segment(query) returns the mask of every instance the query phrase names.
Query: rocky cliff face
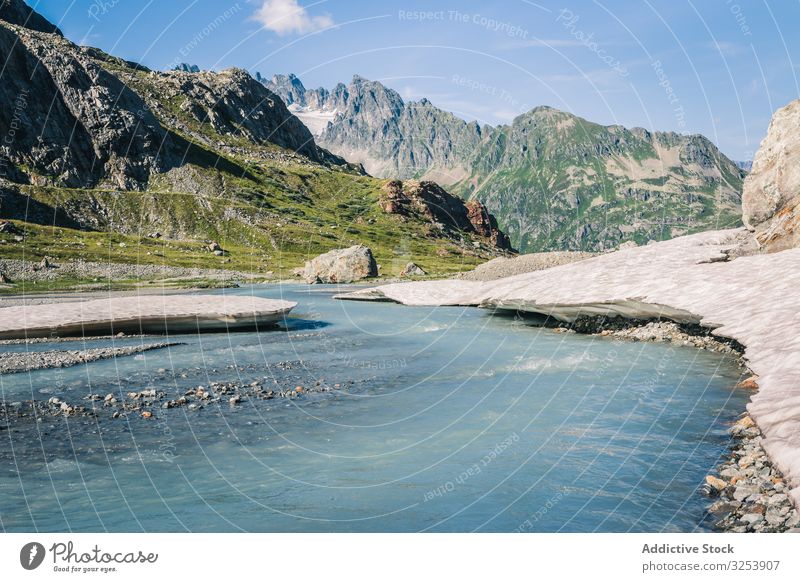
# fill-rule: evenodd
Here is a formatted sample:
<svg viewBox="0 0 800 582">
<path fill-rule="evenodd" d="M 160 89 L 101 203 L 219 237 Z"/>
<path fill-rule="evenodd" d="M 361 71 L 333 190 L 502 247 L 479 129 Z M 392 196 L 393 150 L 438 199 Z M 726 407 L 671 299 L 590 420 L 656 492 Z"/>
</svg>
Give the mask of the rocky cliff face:
<svg viewBox="0 0 800 582">
<path fill-rule="evenodd" d="M 0 52 L 8 56 L 0 90 L 0 131 L 6 137 L 0 145 L 0 161 L 6 168 L 5 177 L 13 181 L 38 184 L 58 184 L 71 187 L 90 187 L 104 181 L 124 189 L 140 187 L 152 171 L 162 171 L 174 161 L 174 142 L 148 109 L 143 100 L 76 46 L 59 36 L 34 31 L 0 22 Z"/>
<path fill-rule="evenodd" d="M 337 84 L 331 92 L 322 87 L 315 89 L 307 89 L 298 77 L 292 74 L 286 75 L 278 74 L 267 80 L 262 78 L 262 83 L 270 90 L 281 98 L 286 105 L 325 111 L 335 111 L 344 108 L 349 98 L 347 87 L 343 84 Z"/>
<path fill-rule="evenodd" d="M 152 176 L 192 162 L 198 152 L 180 133 L 181 126 L 172 126 L 157 114 L 173 106 L 182 109 L 213 134 L 235 136 L 259 145 L 272 144 L 295 152 L 317 163 L 345 163 L 317 146 L 309 130 L 290 113 L 280 99 L 242 70 L 233 69 L 217 73 L 154 72 L 109 56 L 96 49 L 79 47 L 59 35 L 49 34 L 0 20 L 0 52 L 7 56 L 0 92 L 0 131 L 5 138 L 0 145 L 0 169 L 4 178 L 18 183 L 86 188 L 103 186 L 128 190 L 145 189 Z"/>
<path fill-rule="evenodd" d="M 752 170 L 745 180 L 742 203 L 744 224 L 754 233 L 759 246 L 768 252 L 772 252 L 800 246 L 800 100 L 796 100 L 774 113 L 767 135 L 762 142 L 753 162 Z"/>
<path fill-rule="evenodd" d="M 522 251 L 563 249 L 602 250 L 630 240 L 640 243 L 713 228 L 739 225 L 743 172 L 706 138 L 595 124 L 576 116 L 547 107 L 539 107 L 515 119 L 511 124 L 495 128 L 469 123 L 439 109 L 426 100 L 405 103 L 397 93 L 379 83 L 356 77 L 347 89 L 346 108 L 340 108 L 316 139 L 326 148 L 350 160 L 362 163 L 368 172 L 379 177 L 431 179 L 446 185 L 456 194 L 483 202 Z"/>
<path fill-rule="evenodd" d="M 330 92 L 322 88 L 307 91 L 295 75 L 275 75 L 271 81 L 265 82 L 266 86 L 278 94 L 315 133 L 318 143 L 352 162 L 361 163 L 370 174 L 382 177 L 403 178 L 424 178 L 452 185 L 468 173 L 467 162 L 479 146 L 484 130 L 476 123 L 468 123 L 449 113 L 435 107 L 427 100 L 406 103 L 397 92 L 381 84 L 356 75 L 348 86 L 339 84 Z M 325 124 L 318 123 L 317 119 L 326 113 Z"/>
</svg>

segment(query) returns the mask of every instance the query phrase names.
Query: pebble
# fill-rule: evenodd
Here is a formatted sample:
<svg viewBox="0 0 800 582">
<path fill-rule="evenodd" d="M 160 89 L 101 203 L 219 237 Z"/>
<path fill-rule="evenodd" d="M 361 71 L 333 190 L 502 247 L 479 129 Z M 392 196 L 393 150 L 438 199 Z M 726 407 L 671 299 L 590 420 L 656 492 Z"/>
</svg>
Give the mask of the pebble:
<svg viewBox="0 0 800 582">
<path fill-rule="evenodd" d="M 761 444 L 762 436 L 756 424 L 750 416 L 744 416 L 732 426 L 730 431 L 733 441 L 730 458 L 718 469 L 719 478 L 708 476 L 704 487 L 717 489 L 711 483 L 719 484 L 717 480 L 727 484 L 719 493 L 720 499 L 710 506 L 709 511 L 721 517 L 715 524 L 718 529 L 733 532 L 783 532 L 797 526 L 800 521 L 800 516 L 785 491 L 783 476 L 774 468 Z"/>
</svg>

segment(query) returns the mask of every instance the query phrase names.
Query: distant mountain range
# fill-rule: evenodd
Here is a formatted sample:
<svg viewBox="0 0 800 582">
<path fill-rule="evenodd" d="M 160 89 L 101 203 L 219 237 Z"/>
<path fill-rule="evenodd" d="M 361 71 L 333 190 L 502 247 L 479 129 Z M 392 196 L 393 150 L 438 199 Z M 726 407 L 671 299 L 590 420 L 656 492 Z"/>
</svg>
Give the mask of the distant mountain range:
<svg viewBox="0 0 800 582">
<path fill-rule="evenodd" d="M 405 102 L 397 92 L 379 83 L 355 76 L 348 86 L 340 83 L 333 90 L 307 89 L 294 74 L 261 79 L 307 126 L 321 146 L 351 162 L 361 163 L 370 174 L 381 177 L 435 180 L 461 196 L 483 201 L 522 252 L 563 249 L 604 250 L 630 239 L 639 243 L 710 229 L 740 225 L 742 180 L 746 172 L 703 136 L 598 125 L 574 115 L 548 107 L 538 107 L 499 127 L 468 122 L 424 100 Z"/>
</svg>

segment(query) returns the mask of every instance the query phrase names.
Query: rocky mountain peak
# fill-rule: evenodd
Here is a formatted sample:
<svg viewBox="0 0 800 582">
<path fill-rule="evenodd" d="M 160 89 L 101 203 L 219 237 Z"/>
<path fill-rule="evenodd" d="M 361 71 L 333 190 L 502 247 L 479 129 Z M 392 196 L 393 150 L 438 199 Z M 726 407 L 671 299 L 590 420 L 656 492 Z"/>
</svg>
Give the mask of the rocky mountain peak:
<svg viewBox="0 0 800 582">
<path fill-rule="evenodd" d="M 39 32 L 55 34 L 62 37 L 63 35 L 60 29 L 30 7 L 22 0 L 0 0 L 0 20 Z"/>
</svg>

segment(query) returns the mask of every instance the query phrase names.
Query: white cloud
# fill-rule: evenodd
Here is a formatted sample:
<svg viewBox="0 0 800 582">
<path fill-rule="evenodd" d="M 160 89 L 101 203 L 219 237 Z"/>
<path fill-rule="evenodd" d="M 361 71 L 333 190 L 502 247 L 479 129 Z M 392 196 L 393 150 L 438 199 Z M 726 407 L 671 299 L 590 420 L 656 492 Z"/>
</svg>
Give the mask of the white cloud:
<svg viewBox="0 0 800 582">
<path fill-rule="evenodd" d="M 275 32 L 280 35 L 295 33 L 300 34 L 312 33 L 334 25 L 333 19 L 327 15 L 312 16 L 304 7 L 300 6 L 297 0 L 264 0 L 262 6 L 254 13 L 254 19 L 262 24 L 264 28 Z"/>
</svg>

